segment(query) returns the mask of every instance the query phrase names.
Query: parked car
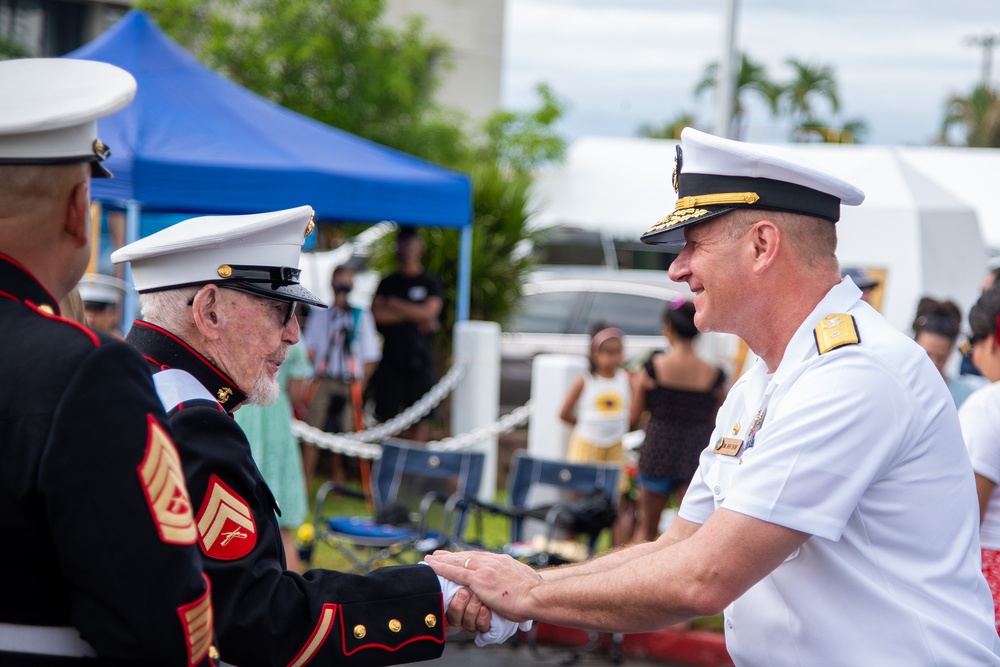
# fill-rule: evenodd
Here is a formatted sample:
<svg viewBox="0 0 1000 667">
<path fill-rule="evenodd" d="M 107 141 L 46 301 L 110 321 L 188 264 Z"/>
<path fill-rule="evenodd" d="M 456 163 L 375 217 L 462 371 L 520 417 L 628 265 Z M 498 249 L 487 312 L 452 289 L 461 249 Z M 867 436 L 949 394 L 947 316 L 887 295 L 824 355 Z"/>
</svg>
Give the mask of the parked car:
<svg viewBox="0 0 1000 667">
<path fill-rule="evenodd" d="M 539 353 L 554 353 L 588 355 L 590 328 L 599 321 L 620 328 L 625 332 L 626 367 L 638 367 L 655 351 L 664 349 L 666 345 L 661 326 L 664 309 L 679 297 L 691 298 L 692 294 L 686 284 L 672 282 L 664 271 L 567 268 L 535 272 L 524 288 L 525 297 L 517 311 L 501 328 L 501 377 L 500 400 L 502 414 L 526 402 L 529 398 L 532 360 Z M 698 349 L 707 358 L 724 367 L 731 378 L 740 344 L 735 336 L 711 333 L 699 337 Z"/>
</svg>

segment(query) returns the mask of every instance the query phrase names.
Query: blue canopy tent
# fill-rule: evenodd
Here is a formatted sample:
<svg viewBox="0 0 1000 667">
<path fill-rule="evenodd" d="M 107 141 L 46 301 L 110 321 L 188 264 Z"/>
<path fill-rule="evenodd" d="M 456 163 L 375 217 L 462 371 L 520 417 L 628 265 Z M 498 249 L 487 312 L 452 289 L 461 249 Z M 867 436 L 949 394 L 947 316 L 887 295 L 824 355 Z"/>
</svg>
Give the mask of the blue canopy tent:
<svg viewBox="0 0 1000 667">
<path fill-rule="evenodd" d="M 203 214 L 235 214 L 261 212 L 309 204 L 316 210 L 317 221 L 392 221 L 407 224 L 461 229 L 457 320 L 468 319 L 471 261 L 471 183 L 469 177 L 374 143 L 287 110 L 231 82 L 206 67 L 169 38 L 145 13 L 133 10 L 100 37 L 66 56 L 112 63 L 132 73 L 139 85 L 136 99 L 129 107 L 98 122 L 99 135 L 113 150 L 107 164 L 116 177 L 92 182 L 94 199 L 126 208 L 128 242 L 139 238 L 140 211 Z"/>
</svg>

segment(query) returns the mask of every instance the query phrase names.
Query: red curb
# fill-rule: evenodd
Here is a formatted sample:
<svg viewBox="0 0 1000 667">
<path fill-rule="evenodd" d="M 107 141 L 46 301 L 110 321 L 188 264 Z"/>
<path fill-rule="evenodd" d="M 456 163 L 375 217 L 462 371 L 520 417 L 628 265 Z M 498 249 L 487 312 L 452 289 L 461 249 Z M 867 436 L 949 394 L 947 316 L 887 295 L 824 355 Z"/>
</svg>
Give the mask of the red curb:
<svg viewBox="0 0 1000 667">
<path fill-rule="evenodd" d="M 731 667 L 733 662 L 725 647 L 725 639 L 722 633 L 694 630 L 678 630 L 669 628 L 659 631 L 624 635 L 623 652 L 626 657 L 657 660 L 682 664 L 694 667 Z M 545 623 L 539 623 L 537 637 L 539 641 L 571 646 L 587 645 L 589 637 L 585 631 L 571 628 L 566 628 Z M 610 644 L 610 635 L 606 634 L 602 641 L 602 647 L 606 649 Z"/>
</svg>

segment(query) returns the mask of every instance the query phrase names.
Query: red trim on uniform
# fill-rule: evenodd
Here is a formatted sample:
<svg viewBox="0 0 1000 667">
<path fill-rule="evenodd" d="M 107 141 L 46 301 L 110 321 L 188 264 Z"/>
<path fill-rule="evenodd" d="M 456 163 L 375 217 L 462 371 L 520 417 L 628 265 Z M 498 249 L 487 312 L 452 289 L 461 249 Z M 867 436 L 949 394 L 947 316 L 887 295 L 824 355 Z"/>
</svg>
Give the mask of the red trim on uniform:
<svg viewBox="0 0 1000 667">
<path fill-rule="evenodd" d="M 381 644 L 374 643 L 362 645 L 350 651 L 344 650 L 344 656 L 350 656 L 362 650 L 373 648 L 377 648 L 385 650 L 391 653 L 397 651 L 410 644 L 420 641 L 431 641 L 440 644 L 445 644 L 445 638 L 428 635 L 422 636 L 415 636 L 393 647 Z M 346 646 L 347 638 L 347 629 L 343 623 L 344 619 L 342 614 L 341 618 L 342 646 Z"/>
<path fill-rule="evenodd" d="M 20 302 L 20 299 L 9 293 L 2 291 L 0 291 L 0 297 L 9 299 L 15 301 Z"/>
<path fill-rule="evenodd" d="M 299 652 L 287 667 L 304 667 L 315 655 L 325 642 L 333 628 L 337 610 L 339 605 L 327 603 L 322 606 L 317 624 L 313 631 Z"/>
<path fill-rule="evenodd" d="M 47 313 L 40 309 L 37 305 L 30 301 L 25 300 L 24 303 L 34 310 L 37 313 L 47 318 L 69 324 L 73 326 L 88 336 L 95 348 L 100 346 L 100 341 L 96 334 L 87 327 L 74 320 L 69 319 L 59 315 Z"/>
<path fill-rule="evenodd" d="M 57 303 L 61 300 L 55 298 L 53 294 L 45 287 L 29 269 L 13 258 L 3 253 L 0 253 L 0 259 L 4 260 L 18 268 L 32 278 L 45 293 L 49 296 L 53 303 Z"/>
<path fill-rule="evenodd" d="M 203 661 L 207 656 L 213 640 L 214 611 L 211 602 L 211 584 L 206 575 L 202 574 L 206 587 L 205 593 L 196 600 L 188 604 L 178 607 L 177 612 L 180 618 L 188 648 L 188 662 L 191 667 Z"/>
<path fill-rule="evenodd" d="M 200 509 L 196 521 L 199 542 L 203 551 L 207 556 L 221 560 L 234 560 L 244 557 L 255 547 L 257 537 L 256 524 L 248 503 L 216 476 L 212 474 Z"/>
<path fill-rule="evenodd" d="M 132 326 L 143 326 L 154 330 L 170 338 L 183 347 L 206 365 L 216 374 L 227 383 L 239 388 L 233 380 L 220 371 L 213 363 L 209 361 L 200 353 L 174 334 L 156 325 L 143 320 L 135 320 Z M 152 363 L 160 363 L 151 359 Z M 240 391 L 244 394 L 247 392 Z"/>
</svg>

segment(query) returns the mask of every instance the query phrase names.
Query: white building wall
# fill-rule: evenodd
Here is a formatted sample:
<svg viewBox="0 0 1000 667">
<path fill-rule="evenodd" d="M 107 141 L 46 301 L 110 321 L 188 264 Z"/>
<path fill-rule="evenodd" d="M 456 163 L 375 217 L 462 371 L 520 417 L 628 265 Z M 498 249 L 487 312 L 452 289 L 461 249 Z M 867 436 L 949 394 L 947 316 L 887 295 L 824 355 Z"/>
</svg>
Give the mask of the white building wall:
<svg viewBox="0 0 1000 667">
<path fill-rule="evenodd" d="M 403 27 L 406 17 L 415 14 L 425 17 L 425 31 L 429 34 L 441 37 L 451 45 L 454 67 L 444 72 L 436 98 L 440 104 L 458 108 L 475 120 L 483 119 L 500 108 L 503 34 L 504 20 L 504 0 L 387 0 L 385 19 L 390 26 Z"/>
</svg>

